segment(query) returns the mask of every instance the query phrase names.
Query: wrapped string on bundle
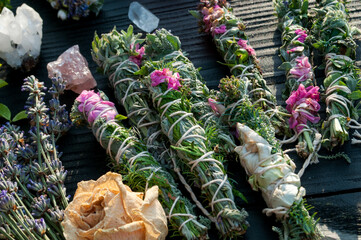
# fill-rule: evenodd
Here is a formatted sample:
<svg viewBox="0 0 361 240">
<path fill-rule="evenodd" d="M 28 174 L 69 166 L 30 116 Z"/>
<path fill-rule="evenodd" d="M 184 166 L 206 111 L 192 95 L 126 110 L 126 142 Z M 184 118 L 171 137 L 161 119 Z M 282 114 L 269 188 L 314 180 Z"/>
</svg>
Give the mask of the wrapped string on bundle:
<svg viewBox="0 0 361 240">
<path fill-rule="evenodd" d="M 146 143 L 148 151 L 160 162 L 162 166 L 177 174 L 179 179 L 189 193 L 193 201 L 206 217 L 210 217 L 209 213 L 197 198 L 186 178 L 192 178 L 193 175 L 188 174 L 189 168 L 182 163 L 174 150 L 170 148 L 170 144 L 168 138 L 162 133 L 161 129 L 159 116 L 152 107 L 148 105 L 150 98 L 148 91 L 144 85 L 139 79 L 138 72 L 142 63 L 142 59 L 144 54 L 144 47 L 138 46 L 143 40 L 140 39 L 140 34 L 136 35 L 133 32 L 133 27 L 130 25 L 127 31 L 117 32 L 114 28 L 109 34 L 104 34 L 99 38 L 96 34 L 92 46 L 92 52 L 93 58 L 108 76 L 110 84 L 114 89 L 115 96 L 119 103 L 124 107 L 131 124 L 137 128 L 141 137 Z"/>
<path fill-rule="evenodd" d="M 312 67 L 309 61 L 309 57 L 311 41 L 307 34 L 308 30 L 304 27 L 307 23 L 308 4 L 308 0 L 294 0 L 288 1 L 274 0 L 273 2 L 279 21 L 279 29 L 282 33 L 282 45 L 280 48 L 280 56 L 283 62 L 280 68 L 286 71 L 286 87 L 283 93 L 283 97 L 286 101 L 287 105 L 286 109 L 292 115 L 289 120 L 290 128 L 294 130 L 294 137 L 282 142 L 287 143 L 299 140 L 296 149 L 298 154 L 307 160 L 305 162 L 318 163 L 317 153 L 321 146 L 321 135 L 312 124 L 316 124 L 320 119 L 317 112 L 320 110 L 319 97 L 319 87 L 316 86 L 315 77 Z"/>
<path fill-rule="evenodd" d="M 361 125 L 357 122 L 359 118 L 358 111 L 358 105 L 355 107 L 355 101 L 361 99 L 360 82 L 360 77 L 359 70 L 356 66 L 354 61 L 357 47 L 353 37 L 361 32 L 357 27 L 351 27 L 348 21 L 348 11 L 345 5 L 344 1 L 332 0 L 318 0 L 318 6 L 315 10 L 317 14 L 312 27 L 312 32 L 314 39 L 313 47 L 324 55 L 325 69 L 325 73 L 326 77 L 323 82 L 325 88 L 327 120 L 322 123 L 323 145 L 329 149 L 342 145 L 349 139 L 349 128 L 355 128 L 360 129 Z"/>
<path fill-rule="evenodd" d="M 76 124 L 87 123 L 91 126 L 93 133 L 98 141 L 112 159 L 112 164 L 114 169 L 119 171 L 123 174 L 124 180 L 134 191 L 143 192 L 149 187 L 154 185 L 158 185 L 160 192 L 160 201 L 168 217 L 169 225 L 172 230 L 174 235 L 179 235 L 187 239 L 207 239 L 207 227 L 197 220 L 197 218 L 194 214 L 192 205 L 181 193 L 178 189 L 171 175 L 165 170 L 161 166 L 148 151 L 146 146 L 139 140 L 136 130 L 127 129 L 115 119 L 118 114 L 113 102 L 109 102 L 104 94 L 98 94 L 91 91 L 84 91 L 76 100 L 73 106 L 71 116 L 73 120 Z"/>
<path fill-rule="evenodd" d="M 201 183 L 201 190 L 202 196 L 208 203 L 211 209 L 212 218 L 223 237 L 232 237 L 244 234 L 248 225 L 246 218 L 248 214 L 245 210 L 239 210 L 235 204 L 231 185 L 226 174 L 222 163 L 214 157 L 214 152 L 207 145 L 207 137 L 204 129 L 198 124 L 191 111 L 191 103 L 183 97 L 184 93 L 181 92 L 182 86 L 182 81 L 178 72 L 173 71 L 169 68 L 159 68 L 150 63 L 144 71 L 151 74 L 145 76 L 144 81 L 150 91 L 154 106 L 160 115 L 161 125 L 163 133 L 166 134 L 172 145 L 172 148 L 176 150 L 179 157 L 183 160 L 184 164 L 188 165 L 195 179 Z"/>
<path fill-rule="evenodd" d="M 178 77 L 182 78 L 183 87 L 188 89 L 184 97 L 188 99 L 191 104 L 191 111 L 201 126 L 205 129 L 212 130 L 212 135 L 209 135 L 209 141 L 213 149 L 224 157 L 228 154 L 232 152 L 235 146 L 234 140 L 228 130 L 226 125 L 219 121 L 219 117 L 212 109 L 209 99 L 215 96 L 215 92 L 209 89 L 206 85 L 199 71 L 181 50 L 181 43 L 178 37 L 173 35 L 168 31 L 164 29 L 159 29 L 153 34 L 148 34 L 146 41 L 147 44 L 145 48 L 146 53 L 145 57 L 152 61 L 152 65 L 175 70 Z"/>
<path fill-rule="evenodd" d="M 168 149 L 164 140 L 161 135 L 159 118 L 155 110 L 148 105 L 149 96 L 149 92 L 139 78 L 135 73 L 139 71 L 144 53 L 144 47 L 139 46 L 144 40 L 140 39 L 140 34 L 134 34 L 131 24 L 126 32 L 123 31 L 119 32 L 114 29 L 109 34 L 102 34 L 100 38 L 96 33 L 92 45 L 92 55 L 94 60 L 108 77 L 109 83 L 114 90 L 114 93 L 118 103 L 124 107 L 130 123 L 138 129 L 142 138 L 147 144 L 148 149 L 157 160 L 161 160 L 163 165 L 170 165 L 162 157 Z"/>
<path fill-rule="evenodd" d="M 225 63 L 230 69 L 231 74 L 239 78 L 247 77 L 250 80 L 247 88 L 251 97 L 252 102 L 263 108 L 267 114 L 271 117 L 272 123 L 276 130 L 276 133 L 281 136 L 290 136 L 291 131 L 286 123 L 289 115 L 283 107 L 277 105 L 276 97 L 271 91 L 262 75 L 262 72 L 255 51 L 249 43 L 248 38 L 245 33 L 245 25 L 242 21 L 234 15 L 230 6 L 225 0 L 212 0 L 210 1 L 202 1 L 198 8 L 200 11 L 191 11 L 192 15 L 200 19 L 200 24 L 204 32 L 211 34 L 217 49 L 223 58 Z"/>
<path fill-rule="evenodd" d="M 236 127 L 237 131 L 237 136 L 241 143 L 235 150 L 239 155 L 240 161 L 246 172 L 249 177 L 248 181 L 254 191 L 260 190 L 268 208 L 263 211 L 269 216 L 275 214 L 277 219 L 282 223 L 283 229 L 275 228 L 273 229 L 279 233 L 281 239 L 318 239 L 320 234 L 316 226 L 316 221 L 313 214 L 311 217 L 307 211 L 311 208 L 304 202 L 305 190 L 301 185 L 300 177 L 303 175 L 304 168 L 297 174 L 294 172 L 296 167 L 293 161 L 281 150 L 280 145 L 275 136 L 275 130 L 268 116 L 261 108 L 257 108 L 251 101 L 247 94 L 248 78 L 240 79 L 233 77 L 222 79 L 219 87 L 220 91 L 217 97 L 217 101 L 213 100 L 214 106 L 221 115 L 221 118 L 232 127 Z"/>
</svg>

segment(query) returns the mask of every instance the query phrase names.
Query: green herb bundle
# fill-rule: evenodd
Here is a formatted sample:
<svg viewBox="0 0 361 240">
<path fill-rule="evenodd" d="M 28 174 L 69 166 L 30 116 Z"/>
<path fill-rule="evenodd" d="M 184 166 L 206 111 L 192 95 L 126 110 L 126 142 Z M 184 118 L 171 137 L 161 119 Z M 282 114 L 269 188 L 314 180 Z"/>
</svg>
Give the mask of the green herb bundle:
<svg viewBox="0 0 361 240">
<path fill-rule="evenodd" d="M 177 174 L 179 179 L 191 195 L 193 200 L 206 216 L 213 219 L 211 215 L 198 200 L 191 187 L 183 176 L 184 175 L 191 184 L 201 186 L 198 180 L 194 181 L 194 175 L 190 173 L 190 167 L 180 161 L 173 149 L 169 149 L 169 140 L 164 134 L 160 132 L 160 120 L 158 114 L 154 114 L 148 103 L 149 96 L 147 91 L 139 80 L 139 75 L 135 72 L 142 63 L 135 64 L 132 60 L 133 55 L 131 47 L 139 43 L 139 35 L 134 35 L 130 26 L 127 32 L 122 31 L 120 34 L 115 30 L 108 34 L 103 34 L 101 38 L 95 37 L 93 44 L 93 57 L 98 64 L 103 68 L 109 77 L 110 83 L 114 87 L 115 95 L 119 102 L 123 105 L 132 124 L 140 129 L 140 134 L 147 142 L 148 150 L 161 161 L 162 166 L 173 164 L 173 169 Z M 174 65 L 178 70 L 182 72 L 182 76 L 188 76 L 188 83 L 194 80 L 199 82 L 200 74 L 183 54 L 179 51 L 173 51 L 169 46 L 174 47 L 158 40 L 159 45 L 157 49 L 161 49 L 165 48 L 172 53 L 166 55 L 164 62 L 168 62 L 171 68 Z M 219 131 L 212 131 L 212 138 L 208 142 L 215 147 L 223 144 L 217 145 L 218 139 Z M 209 111 L 213 114 L 208 104 L 204 102 L 201 106 L 196 109 L 199 111 L 206 108 L 207 116 L 210 117 Z M 161 58 L 156 51 L 152 51 L 151 55 L 155 59 Z M 166 32 L 169 38 L 173 38 L 179 42 L 178 38 L 174 37 L 164 30 L 159 31 Z M 182 59 L 186 59 L 187 64 L 182 61 Z M 208 89 L 202 82 L 202 87 Z M 228 135 L 222 138 L 228 140 Z M 155 35 L 155 42 L 159 36 Z M 138 47 L 136 49 L 143 49 Z M 147 61 L 143 60 L 143 63 Z M 193 94 L 199 94 L 199 92 Z"/>
<path fill-rule="evenodd" d="M 162 130 L 167 136 L 172 144 L 172 148 L 177 150 L 178 156 L 183 160 L 184 164 L 188 165 L 194 177 L 195 181 L 200 182 L 202 195 L 207 201 L 211 209 L 212 216 L 217 228 L 224 237 L 232 237 L 244 234 L 247 228 L 248 224 L 245 220 L 248 214 L 245 210 L 238 210 L 234 202 L 234 198 L 231 185 L 226 174 L 222 163 L 218 160 L 214 158 L 214 152 L 207 147 L 207 137 L 204 129 L 198 125 L 196 120 L 191 112 L 191 108 L 192 104 L 184 97 L 184 93 L 177 90 L 181 85 L 180 76 L 178 72 L 173 72 L 172 69 L 160 67 L 160 68 L 150 63 L 143 68 L 143 72 L 152 73 L 144 78 L 144 80 L 151 94 L 154 106 L 160 115 Z"/>
<path fill-rule="evenodd" d="M 290 127 L 294 130 L 295 135 L 291 140 L 298 141 L 296 148 L 299 155 L 304 158 L 311 157 L 310 161 L 317 162 L 317 157 L 316 153 L 320 147 L 321 141 L 321 136 L 311 123 L 317 123 L 319 119 L 317 112 L 321 106 L 318 104 L 319 96 L 311 102 L 314 104 L 309 104 L 310 96 L 306 96 L 300 97 L 296 100 L 292 101 L 293 95 L 313 89 L 317 94 L 319 87 L 314 88 L 316 84 L 312 67 L 309 61 L 309 47 L 311 44 L 310 38 L 305 27 L 307 23 L 308 0 L 293 0 L 289 1 L 275 0 L 273 2 L 279 21 L 279 29 L 282 33 L 282 45 L 280 48 L 280 56 L 283 62 L 280 68 L 286 71 L 286 87 L 283 93 L 283 97 L 288 105 L 287 110 L 289 110 L 291 115 L 296 117 L 291 117 Z"/>
<path fill-rule="evenodd" d="M 274 7 L 279 21 L 279 29 L 282 33 L 282 45 L 280 48 L 280 56 L 283 62 L 280 68 L 286 71 L 286 88 L 283 93 L 283 98 L 286 99 L 290 96 L 293 91 L 296 91 L 301 83 L 306 87 L 315 85 L 314 72 L 313 74 L 312 66 L 309 70 L 307 75 L 289 73 L 291 72 L 289 71 L 297 65 L 296 59 L 303 56 L 308 57 L 310 56 L 311 37 L 308 37 L 306 26 L 308 18 L 307 16 L 308 10 L 308 0 L 293 0 L 289 1 L 273 0 Z"/>
<path fill-rule="evenodd" d="M 135 35 L 133 32 L 133 27 L 130 25 L 126 33 L 123 31 L 119 32 L 114 29 L 109 34 L 102 34 L 100 38 L 96 33 L 92 45 L 92 55 L 94 60 L 104 73 L 108 76 L 109 82 L 114 91 L 115 96 L 119 104 L 123 106 L 132 125 L 138 129 L 142 138 L 147 144 L 148 149 L 156 159 L 161 160 L 164 153 L 167 149 L 164 140 L 160 131 L 160 123 L 158 115 L 148 104 L 148 100 L 150 99 L 148 91 L 144 85 L 135 74 L 140 68 L 136 62 L 132 61 L 132 57 L 138 57 L 141 62 L 142 56 L 139 52 L 139 46 L 144 40 L 140 39 L 140 34 Z M 162 161 L 163 164 L 169 164 L 169 162 Z"/>
<path fill-rule="evenodd" d="M 149 57 L 153 65 L 159 68 L 164 67 L 171 69 L 179 73 L 179 74 L 182 79 L 185 96 L 191 104 L 191 111 L 204 129 L 207 129 L 213 133 L 209 135 L 209 140 L 211 147 L 224 156 L 233 151 L 235 146 L 234 141 L 229 132 L 228 127 L 219 121 L 219 116 L 213 111 L 208 99 L 215 96 L 215 92 L 208 89 L 202 77 L 191 61 L 185 56 L 181 49 L 181 43 L 178 37 L 173 35 L 168 31 L 164 29 L 160 29 L 153 34 L 148 34 L 146 40 L 147 44 L 145 48 L 146 53 L 145 57 Z"/>
<path fill-rule="evenodd" d="M 229 5 L 225 0 L 219 1 L 212 0 L 203 2 L 199 6 L 199 12 L 191 11 L 192 15 L 200 19 L 200 23 L 203 31 L 212 35 L 215 44 L 218 51 L 224 59 L 225 64 L 230 68 L 231 74 L 239 78 L 247 77 L 250 81 L 248 88 L 249 94 L 253 102 L 262 107 L 271 118 L 273 126 L 276 128 L 277 134 L 290 136 L 290 131 L 285 116 L 288 116 L 287 111 L 281 107 L 277 105 L 276 98 L 267 85 L 263 77 L 255 51 L 249 44 L 248 38 L 244 31 L 246 27 L 242 20 L 236 17 L 233 13 Z"/>
<path fill-rule="evenodd" d="M 222 118 L 225 122 L 232 126 L 236 126 L 239 139 L 242 145 L 234 149 L 239 155 L 241 163 L 249 177 L 248 181 L 255 191 L 260 190 L 268 208 L 263 211 L 269 216 L 275 214 L 278 220 L 282 221 L 283 230 L 276 228 L 273 229 L 279 233 L 281 239 L 319 239 L 319 233 L 314 216 L 310 216 L 308 212 L 309 208 L 304 202 L 305 189 L 301 186 L 300 177 L 301 173 L 295 175 L 295 165 L 288 155 L 283 153 L 275 136 L 275 131 L 267 114 L 260 108 L 251 103 L 249 96 L 245 94 L 247 85 L 247 79 L 244 81 L 233 77 L 221 79 L 220 90 L 218 100 L 225 105 L 216 107 L 223 109 Z M 239 100 L 234 104 L 235 98 Z"/>
<path fill-rule="evenodd" d="M 187 239 L 207 239 L 207 227 L 197 220 L 194 214 L 192 205 L 181 193 L 178 189 L 171 175 L 165 170 L 160 165 L 147 150 L 147 147 L 138 139 L 136 130 L 127 129 L 120 123 L 116 119 L 117 112 L 113 103 L 108 102 L 104 94 L 99 95 L 92 92 L 88 92 L 84 91 L 82 95 L 87 96 L 86 98 L 79 97 L 75 102 L 72 110 L 71 117 L 76 124 L 80 124 L 86 122 L 90 124 L 94 134 L 101 145 L 107 150 L 107 154 L 111 156 L 113 169 L 118 171 L 124 175 L 124 180 L 133 190 L 143 192 L 149 187 L 154 185 L 158 185 L 160 192 L 160 200 L 164 209 L 168 216 L 169 224 L 173 231 L 174 236 L 179 235 Z M 82 104 L 83 112 L 79 109 Z"/>
<path fill-rule="evenodd" d="M 353 105 L 355 101 L 361 99 L 360 82 L 359 70 L 356 66 L 354 61 L 356 53 L 356 44 L 352 36 L 360 33 L 359 29 L 350 26 L 347 19 L 347 11 L 344 1 L 330 0 L 322 0 L 318 2 L 319 7 L 314 10 L 318 13 L 312 27 L 315 43 L 312 45 L 325 56 L 324 61 L 326 65 L 325 70 L 326 77 L 324 81 L 327 118 L 322 127 L 323 133 L 323 142 L 325 147 L 331 149 L 342 144 L 349 139 L 348 129 L 351 127 L 361 128 L 357 121 L 359 117 L 358 106 Z"/>
<path fill-rule="evenodd" d="M 108 34 L 102 34 L 101 39 L 96 35 L 93 42 L 93 49 L 92 54 L 94 59 L 97 63 L 109 77 L 109 81 L 114 89 L 115 96 L 119 103 L 124 107 L 131 124 L 137 128 L 141 137 L 145 141 L 148 150 L 162 165 L 170 171 L 176 173 L 179 179 L 189 193 L 199 209 L 207 216 L 209 216 L 208 212 L 198 200 L 192 188 L 183 177 L 189 173 L 189 167 L 183 165 L 174 150 L 170 148 L 170 144 L 168 139 L 161 131 L 160 120 L 158 114 L 148 104 L 150 98 L 148 91 L 139 79 L 140 75 L 136 75 L 141 64 L 144 47 L 140 48 L 139 45 L 142 41 L 139 34 L 135 36 L 131 24 L 126 32 L 122 31 L 119 33 L 114 29 Z"/>
</svg>

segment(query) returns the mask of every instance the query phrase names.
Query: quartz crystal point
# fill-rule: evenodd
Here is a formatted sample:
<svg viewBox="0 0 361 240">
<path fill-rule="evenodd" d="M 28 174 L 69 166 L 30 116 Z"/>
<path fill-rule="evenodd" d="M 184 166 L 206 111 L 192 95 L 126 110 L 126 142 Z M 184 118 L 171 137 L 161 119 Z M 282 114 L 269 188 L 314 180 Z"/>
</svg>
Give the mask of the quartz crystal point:
<svg viewBox="0 0 361 240">
<path fill-rule="evenodd" d="M 16 11 L 16 17 L 9 8 L 4 7 L 0 15 L 0 58 L 4 59 L 11 67 L 16 69 L 21 67 L 26 71 L 28 71 L 36 65 L 40 52 L 42 40 L 42 29 L 43 21 L 39 14 L 32 8 L 25 4 L 22 4 Z"/>
<path fill-rule="evenodd" d="M 47 66 L 49 79 L 55 76 L 61 76 L 66 82 L 66 89 L 71 90 L 79 94 L 84 90 L 89 90 L 97 86 L 97 84 L 88 67 L 88 63 L 86 59 L 80 53 L 78 44 L 73 46 L 60 55 L 56 61 L 50 62 Z"/>
<path fill-rule="evenodd" d="M 135 1 L 130 4 L 128 15 L 129 19 L 139 28 L 144 31 L 149 33 L 151 32 L 158 27 L 159 22 L 159 18 L 157 17 L 147 9 L 139 3 Z"/>
</svg>

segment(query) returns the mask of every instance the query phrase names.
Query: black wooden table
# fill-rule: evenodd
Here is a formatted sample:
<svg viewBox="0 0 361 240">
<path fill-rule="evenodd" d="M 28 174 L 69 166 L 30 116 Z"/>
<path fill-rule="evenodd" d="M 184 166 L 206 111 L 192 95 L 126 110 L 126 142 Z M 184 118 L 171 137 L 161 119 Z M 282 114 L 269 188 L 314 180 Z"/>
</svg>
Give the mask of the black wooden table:
<svg viewBox="0 0 361 240">
<path fill-rule="evenodd" d="M 320 224 L 329 229 L 326 234 L 332 239 L 357 239 L 361 234 L 361 145 L 352 145 L 348 142 L 338 151 L 343 151 L 349 154 L 352 160 L 352 164 L 347 164 L 343 159 L 323 160 L 318 164 L 309 166 L 302 178 L 302 185 L 306 188 L 308 203 L 314 206 L 320 218 Z M 112 90 L 107 85 L 107 79 L 96 73 L 96 65 L 91 58 L 90 50 L 94 32 L 103 33 L 109 32 L 115 25 L 118 30 L 126 29 L 131 22 L 128 18 L 128 8 L 131 1 L 127 0 L 106 0 L 103 8 L 98 17 L 91 17 L 78 21 L 67 21 L 63 22 L 56 17 L 56 13 L 46 0 L 13 0 L 12 4 L 15 9 L 23 2 L 37 10 L 44 21 L 43 32 L 43 41 L 39 65 L 31 73 L 49 86 L 47 75 L 46 64 L 54 60 L 64 51 L 73 45 L 78 44 L 83 55 L 87 58 L 90 68 L 98 83 L 98 88 L 105 91 L 108 96 L 114 101 Z M 159 27 L 167 28 L 180 37 L 182 48 L 197 67 L 203 67 L 201 72 L 209 87 L 216 88 L 220 79 L 229 74 L 229 69 L 216 62 L 221 60 L 209 37 L 198 32 L 197 22 L 187 11 L 196 8 L 198 0 L 138 0 L 146 7 L 161 19 Z M 280 32 L 276 30 L 277 20 L 270 0 L 244 0 L 230 2 L 237 16 L 241 17 L 247 24 L 247 33 L 254 48 L 261 62 L 265 77 L 274 90 L 275 94 L 280 95 L 285 79 L 283 71 L 276 69 L 282 63 L 278 56 L 277 51 L 281 44 L 280 39 Z M 65 153 L 61 159 L 69 173 L 66 182 L 68 193 L 73 194 L 76 188 L 76 183 L 82 180 L 95 179 L 108 171 L 105 151 L 100 146 L 88 128 L 73 128 L 59 142 L 60 149 Z M 251 226 L 247 232 L 245 239 L 261 240 L 277 239 L 277 235 L 270 229 L 274 223 L 274 218 L 269 218 L 261 213 L 265 205 L 260 194 L 252 191 L 246 181 L 246 176 L 241 167 L 234 163 L 230 163 L 231 174 L 238 182 L 237 188 L 247 197 L 249 204 L 239 202 L 241 206 L 246 208 L 250 215 L 249 220 Z M 0 90 L 0 102 L 4 103 L 10 107 L 13 112 L 21 111 L 27 96 L 20 91 L 22 80 L 27 75 L 13 71 L 8 73 L 7 79 L 9 86 Z M 355 0 L 349 5 L 351 21 L 354 25 L 361 27 L 361 0 Z M 61 99 L 70 106 L 77 95 L 70 92 Z M 297 165 L 301 166 L 303 161 L 292 155 Z M 212 239 L 219 239 L 213 229 L 211 233 Z M 358 47 L 358 61 L 361 55 L 361 47 Z"/>
</svg>

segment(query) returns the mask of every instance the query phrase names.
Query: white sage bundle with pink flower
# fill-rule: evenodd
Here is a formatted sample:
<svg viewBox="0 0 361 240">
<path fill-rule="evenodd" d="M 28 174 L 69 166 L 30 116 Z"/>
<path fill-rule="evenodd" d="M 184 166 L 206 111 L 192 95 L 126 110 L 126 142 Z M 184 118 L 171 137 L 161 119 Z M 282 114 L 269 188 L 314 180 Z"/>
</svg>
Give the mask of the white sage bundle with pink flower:
<svg viewBox="0 0 361 240">
<path fill-rule="evenodd" d="M 247 89 L 252 101 L 258 106 L 262 107 L 271 118 L 272 124 L 275 128 L 278 135 L 283 136 L 285 135 L 290 136 L 290 130 L 288 124 L 286 124 L 288 115 L 286 110 L 282 107 L 277 105 L 276 97 L 271 91 L 262 75 L 261 69 L 259 65 L 259 61 L 256 56 L 256 52 L 250 44 L 249 40 L 245 32 L 246 27 L 242 20 L 234 15 L 230 6 L 225 0 L 212 0 L 208 1 L 201 1 L 199 7 L 199 11 L 191 11 L 192 15 L 198 18 L 202 27 L 202 31 L 211 34 L 217 49 L 223 58 L 225 63 L 230 69 L 231 74 L 239 78 L 247 78 L 248 82 Z"/>
<path fill-rule="evenodd" d="M 248 226 L 246 219 L 248 215 L 244 209 L 239 210 L 235 203 L 231 185 L 225 172 L 222 162 L 217 159 L 216 155 L 208 145 L 206 131 L 199 125 L 191 112 L 191 103 L 184 96 L 182 85 L 182 80 L 173 68 L 166 69 L 161 66 L 157 66 L 149 62 L 144 70 L 149 75 L 145 75 L 144 81 L 148 88 L 151 94 L 154 106 L 160 115 L 162 131 L 166 134 L 172 145 L 172 148 L 176 150 L 179 157 L 183 160 L 183 164 L 189 168 L 194 180 L 201 188 L 201 194 L 210 207 L 210 217 L 223 237 L 234 237 L 244 234 Z"/>
<path fill-rule="evenodd" d="M 233 151 L 235 145 L 234 140 L 228 130 L 228 126 L 219 121 L 219 117 L 216 113 L 212 111 L 212 107 L 207 100 L 215 95 L 215 91 L 211 90 L 206 86 L 205 82 L 200 73 L 200 72 L 182 51 L 180 39 L 165 29 L 161 29 L 152 34 L 148 34 L 146 40 L 146 59 L 151 61 L 153 66 L 163 66 L 167 67 L 152 77 L 154 81 L 168 79 L 168 84 L 176 90 L 181 86 L 175 79 L 182 79 L 184 87 L 188 89 L 184 96 L 186 98 L 191 102 L 191 111 L 204 129 L 213 129 L 213 135 L 210 135 L 209 142 L 212 148 L 214 149 L 226 159 L 228 154 Z M 168 69 L 173 69 L 174 73 Z"/>
<path fill-rule="evenodd" d="M 160 201 L 167 215 L 170 229 L 174 235 L 179 235 L 189 239 L 202 239 L 207 237 L 207 227 L 198 221 L 193 211 L 193 207 L 189 200 L 183 196 L 177 187 L 172 176 L 159 164 L 148 151 L 146 146 L 139 140 L 137 130 L 135 129 L 131 130 L 124 127 L 117 119 L 118 114 L 113 102 L 109 102 L 104 94 L 95 93 L 94 91 L 84 91 L 76 100 L 72 109 L 71 117 L 75 123 L 80 124 L 86 122 L 91 126 L 93 133 L 103 148 L 106 149 L 107 153 L 111 158 L 112 167 L 122 173 L 125 182 L 134 190 L 138 192 L 144 192 L 150 187 L 156 185 L 159 187 Z"/>
<path fill-rule="evenodd" d="M 108 172 L 95 181 L 93 180 L 79 182 L 73 199 L 65 210 L 62 225 L 64 228 L 64 235 L 67 240 L 126 239 L 149 240 L 164 240 L 168 232 L 167 227 L 167 219 L 163 209 L 158 199 L 159 188 L 155 185 L 143 192 L 133 192 L 128 186 L 123 184 L 121 175 L 116 173 Z"/>
<path fill-rule="evenodd" d="M 191 186 L 187 182 L 186 179 L 193 179 L 193 174 L 187 174 L 191 171 L 182 164 L 174 149 L 170 149 L 170 144 L 168 138 L 161 132 L 160 120 L 159 116 L 152 107 L 147 104 L 151 101 L 148 91 L 140 80 L 140 75 L 137 73 L 144 62 L 144 46 L 139 48 L 139 44 L 143 41 L 140 37 L 140 34 L 134 34 L 132 25 L 129 25 L 127 32 L 123 31 L 119 32 L 114 29 L 109 33 L 101 35 L 99 38 L 96 33 L 92 46 L 92 55 L 94 60 L 103 70 L 108 76 L 109 81 L 114 90 L 115 97 L 124 108 L 130 123 L 138 129 L 140 137 L 146 144 L 148 150 L 156 160 L 160 162 L 162 166 L 171 172 L 176 174 L 181 182 L 189 193 L 192 199 L 199 209 L 208 217 L 209 213 L 198 199 Z M 188 239 L 198 238 L 206 235 L 201 225 L 199 230 L 195 230 L 193 235 L 181 231 L 180 234 L 184 237 Z M 172 78 L 173 87 L 177 89 L 177 84 L 176 77 L 180 77 L 178 73 L 173 74 L 171 71 L 165 69 L 163 73 L 165 77 Z M 204 225 L 208 225 L 205 220 Z"/>
<path fill-rule="evenodd" d="M 279 21 L 279 29 L 282 33 L 282 45 L 280 48 L 280 56 L 283 62 L 279 68 L 286 71 L 286 76 L 285 89 L 282 95 L 285 100 L 287 105 L 286 109 L 291 115 L 289 122 L 290 127 L 294 132 L 294 136 L 282 143 L 288 143 L 299 140 L 296 148 L 297 152 L 301 157 L 306 159 L 304 168 L 310 163 L 317 163 L 317 153 L 321 146 L 321 136 L 312 124 L 316 124 L 320 119 L 317 112 L 320 110 L 319 99 L 319 89 L 316 85 L 313 69 L 309 61 L 309 46 L 312 45 L 306 29 L 303 25 L 307 25 L 308 0 L 292 0 L 288 1 L 278 0 L 274 0 L 273 2 Z"/>
</svg>

